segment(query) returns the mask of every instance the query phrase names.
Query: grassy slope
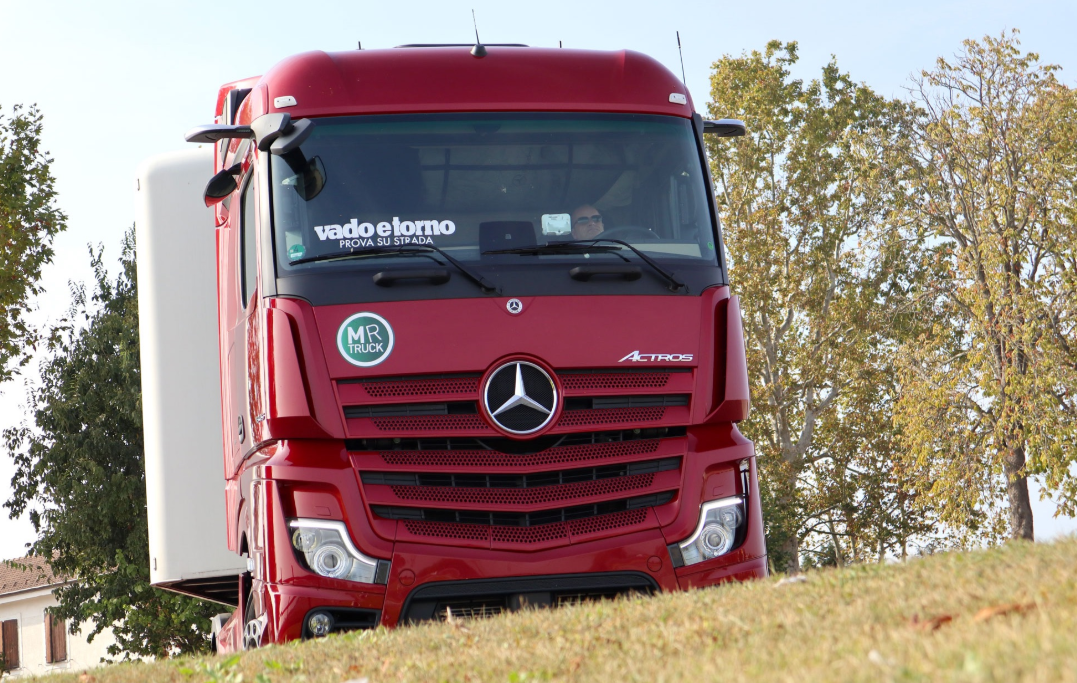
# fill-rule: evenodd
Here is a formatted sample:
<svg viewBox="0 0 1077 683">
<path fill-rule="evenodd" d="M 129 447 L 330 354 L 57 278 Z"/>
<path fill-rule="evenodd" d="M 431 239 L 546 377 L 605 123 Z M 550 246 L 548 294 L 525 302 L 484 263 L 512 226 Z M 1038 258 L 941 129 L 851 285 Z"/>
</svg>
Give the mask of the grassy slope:
<svg viewBox="0 0 1077 683">
<path fill-rule="evenodd" d="M 116 666 L 96 670 L 80 680 L 100 683 L 152 680 L 185 682 L 255 680 L 262 674 L 272 681 L 343 681 L 367 676 L 371 683 L 383 681 L 501 681 L 568 680 L 579 681 L 918 680 L 1077 681 L 1077 538 L 1041 545 L 1018 543 L 987 551 L 938 555 L 899 565 L 874 565 L 811 573 L 805 582 L 779 584 L 777 578 L 686 593 L 579 606 L 552 611 L 529 611 L 493 619 L 351 634 L 255 651 L 233 661 L 211 658 Z M 985 617 L 985 609 L 1016 605 L 1021 608 Z M 49 683 L 79 680 L 78 675 L 49 677 Z"/>
</svg>

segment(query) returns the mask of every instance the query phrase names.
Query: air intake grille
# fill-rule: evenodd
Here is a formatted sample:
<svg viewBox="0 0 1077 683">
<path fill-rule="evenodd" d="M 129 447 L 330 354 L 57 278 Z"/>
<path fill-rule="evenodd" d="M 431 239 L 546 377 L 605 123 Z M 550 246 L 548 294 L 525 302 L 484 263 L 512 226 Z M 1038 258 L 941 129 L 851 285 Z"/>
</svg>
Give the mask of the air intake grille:
<svg viewBox="0 0 1077 683">
<path fill-rule="evenodd" d="M 495 527 L 534 527 L 590 518 L 625 511 L 661 505 L 669 502 L 674 496 L 673 490 L 662 493 L 585 505 L 526 513 L 495 511 L 477 511 L 373 505 L 371 509 L 376 516 L 386 519 L 441 522 L 453 524 L 480 525 Z"/>
<path fill-rule="evenodd" d="M 446 415 L 442 416 L 416 417 L 382 417 L 373 419 L 374 426 L 383 431 L 492 431 L 479 415 Z"/>
<path fill-rule="evenodd" d="M 380 456 L 387 465 L 414 466 L 491 468 L 541 466 L 583 462 L 614 457 L 625 457 L 655 452 L 659 446 L 659 439 L 641 441 L 599 444 L 592 446 L 571 446 L 552 448 L 541 453 L 516 455 L 487 450 L 415 451 L 380 451 Z"/>
<path fill-rule="evenodd" d="M 562 371 L 557 374 L 563 386 L 567 391 L 587 390 L 606 390 L 621 389 L 625 390 L 640 389 L 655 389 L 665 387 L 668 383 L 671 376 L 670 372 L 635 371 L 609 372 L 574 371 Z"/>
<path fill-rule="evenodd" d="M 434 396 L 439 395 L 477 395 L 480 377 L 477 373 L 473 375 L 463 375 L 393 378 L 362 380 L 344 380 L 340 384 L 358 384 L 368 396 L 374 398 L 388 398 Z"/>
<path fill-rule="evenodd" d="M 652 473 L 618 478 L 528 489 L 493 489 L 393 486 L 392 491 L 400 500 L 409 501 L 498 505 L 529 505 L 612 494 L 645 488 L 651 485 L 655 477 Z"/>
<path fill-rule="evenodd" d="M 633 509 L 562 523 L 556 523 L 533 527 L 505 527 L 443 522 L 434 522 L 407 520 L 402 523 L 408 533 L 417 536 L 459 541 L 516 543 L 529 544 L 559 540 L 567 541 L 573 536 L 577 537 L 644 524 L 647 517 L 647 509 Z"/>
<path fill-rule="evenodd" d="M 675 470 L 679 467 L 680 457 L 569 470 L 553 471 L 530 474 L 500 474 L 420 473 L 364 472 L 360 476 L 364 484 L 387 485 L 398 487 L 425 487 L 499 489 L 547 488 L 568 484 L 589 482 Z"/>
<path fill-rule="evenodd" d="M 485 399 L 481 373 L 363 377 L 340 380 L 335 385 L 348 436 L 345 447 L 364 488 L 365 506 L 376 519 L 376 532 L 387 538 L 421 536 L 430 543 L 471 547 L 544 547 L 585 541 L 656 525 L 658 519 L 646 508 L 667 504 L 677 496 L 692 398 L 694 369 L 679 367 L 628 367 L 554 370 L 558 402 L 552 428 L 533 438 L 512 439 L 492 423 L 480 403 Z M 525 363 L 506 374 L 491 398 L 499 406 L 514 396 L 518 369 L 532 400 L 549 398 L 528 373 L 536 368 Z M 516 423 L 515 406 L 499 414 L 513 430 L 523 431 L 535 425 Z"/>
<path fill-rule="evenodd" d="M 652 408 L 636 408 L 564 411 L 558 421 L 557 427 L 574 427 L 631 423 L 655 422 L 663 419 L 666 409 L 662 407 L 654 407 Z"/>
</svg>

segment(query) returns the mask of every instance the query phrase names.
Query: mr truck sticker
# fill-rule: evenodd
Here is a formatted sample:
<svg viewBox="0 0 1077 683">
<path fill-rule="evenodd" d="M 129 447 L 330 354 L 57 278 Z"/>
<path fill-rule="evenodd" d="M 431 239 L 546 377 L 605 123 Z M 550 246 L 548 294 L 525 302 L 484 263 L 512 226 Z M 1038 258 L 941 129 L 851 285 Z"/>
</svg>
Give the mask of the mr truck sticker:
<svg viewBox="0 0 1077 683">
<path fill-rule="evenodd" d="M 343 358 L 351 364 L 361 367 L 369 367 L 379 364 L 389 356 L 393 348 L 394 338 L 392 328 L 384 318 L 371 312 L 361 312 L 351 316 L 342 323 L 337 334 L 337 347 Z"/>
<path fill-rule="evenodd" d="M 623 357 L 618 363 L 629 361 L 634 362 L 693 362 L 693 354 L 669 354 L 641 353 L 637 350 Z"/>
<path fill-rule="evenodd" d="M 336 241 L 340 249 L 411 244 L 434 244 L 433 237 L 441 235 L 452 235 L 457 228 L 452 220 L 428 220 L 402 221 L 395 215 L 391 221 L 371 222 L 360 222 L 356 217 L 342 225 L 322 225 L 313 227 L 318 239 L 323 242 Z"/>
</svg>

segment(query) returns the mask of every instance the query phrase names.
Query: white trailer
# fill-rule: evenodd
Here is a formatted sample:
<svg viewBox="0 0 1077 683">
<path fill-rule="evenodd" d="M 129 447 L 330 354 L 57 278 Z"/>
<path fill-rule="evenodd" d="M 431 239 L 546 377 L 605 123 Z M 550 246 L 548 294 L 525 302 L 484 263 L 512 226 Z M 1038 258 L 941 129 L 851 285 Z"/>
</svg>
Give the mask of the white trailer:
<svg viewBox="0 0 1077 683">
<path fill-rule="evenodd" d="M 234 606 L 238 603 L 238 576 L 247 570 L 246 559 L 228 550 L 222 468 L 222 422 L 217 315 L 215 235 L 213 213 L 203 202 L 203 190 L 212 170 L 212 146 L 194 150 L 162 154 L 145 161 L 137 170 L 136 191 L 137 212 L 136 233 L 142 394 L 151 581 L 152 585 Z"/>
</svg>

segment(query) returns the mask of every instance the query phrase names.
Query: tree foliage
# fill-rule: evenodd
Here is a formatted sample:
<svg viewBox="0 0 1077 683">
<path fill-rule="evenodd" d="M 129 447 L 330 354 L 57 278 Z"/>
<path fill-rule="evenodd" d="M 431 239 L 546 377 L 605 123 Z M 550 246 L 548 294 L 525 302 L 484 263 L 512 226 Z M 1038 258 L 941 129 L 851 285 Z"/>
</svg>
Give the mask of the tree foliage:
<svg viewBox="0 0 1077 683">
<path fill-rule="evenodd" d="M 734 287 L 742 298 L 754 413 L 742 429 L 757 442 L 770 548 L 789 566 L 834 564 L 906 554 L 910 540 L 932 546 L 1034 536 L 1026 476 L 1040 473 L 1065 514 L 1077 514 L 1077 245 L 1077 95 L 1058 80 L 1058 67 L 1040 65 L 1036 54 L 1022 53 L 1015 33 L 965 42 L 963 53 L 921 74 L 906 101 L 888 100 L 855 83 L 832 62 L 808 84 L 791 76 L 797 46 L 771 42 L 765 51 L 720 59 L 713 72 L 711 115 L 746 119 L 750 133 L 744 139 L 709 144 Z"/>
<path fill-rule="evenodd" d="M 48 559 L 54 571 L 77 578 L 73 583 L 57 590 L 59 616 L 72 619 L 72 630 L 85 621 L 93 622 L 93 636 L 111 626 L 118 642 L 109 652 L 159 656 L 208 650 L 207 622 L 217 610 L 211 604 L 156 589 L 149 585 L 149 558 L 144 470 L 135 256 L 132 230 L 126 236 L 119 275 L 112 281 L 102 263 L 101 250 L 90 252 L 97 285 L 89 298 L 84 287 L 72 287 L 73 303 L 68 318 L 52 329 L 47 341 L 48 359 L 42 364 L 40 385 L 29 393 L 34 423 L 4 430 L 4 443 L 16 462 L 12 497 L 5 505 L 13 518 L 27 512 L 38 536 L 31 553 Z"/>
<path fill-rule="evenodd" d="M 41 150 L 42 116 L 34 106 L 27 109 L 15 104 L 10 115 L 5 116 L 0 108 L 0 246 L 0 334 L 0 382 L 10 377 L 14 367 L 24 365 L 30 358 L 35 338 L 26 318 L 30 298 L 40 293 L 39 281 L 42 267 L 51 261 L 53 254 L 51 245 L 54 236 L 66 227 L 66 217 L 55 205 L 54 179 L 50 170 L 52 159 Z"/>
<path fill-rule="evenodd" d="M 711 115 L 745 119 L 750 133 L 735 142 L 710 143 L 709 153 L 716 182 L 732 280 L 742 301 L 754 414 L 742 428 L 755 440 L 760 459 L 770 547 L 783 566 L 796 570 L 801 552 L 823 551 L 839 563 L 900 549 L 922 525 L 909 523 L 910 493 L 906 481 L 890 477 L 896 441 L 888 423 L 896 388 L 888 382 L 890 361 L 899 336 L 914 324 L 908 311 L 892 304 L 903 299 L 922 270 L 903 232 L 890 223 L 891 207 L 903 201 L 897 158 L 912 117 L 908 105 L 881 97 L 839 70 L 833 61 L 824 68 L 820 78 L 806 83 L 791 76 L 790 68 L 797 62 L 796 44 L 773 41 L 761 52 L 723 58 L 713 66 Z"/>
<path fill-rule="evenodd" d="M 934 324 L 904 348 L 900 360 L 903 390 L 896 414 L 907 450 L 908 466 L 919 470 L 925 497 L 939 507 L 943 522 L 978 539 L 1005 535 L 1030 539 L 1035 535 L 1026 476 L 1045 473 L 1047 486 L 1059 492 L 1062 512 L 1077 512 L 1077 484 L 1072 466 L 1077 459 L 1077 288 L 1077 234 L 1074 197 L 1077 184 L 1077 97 L 1057 79 L 1058 67 L 1041 65 L 1035 53 L 1022 53 L 1016 33 L 966 42 L 955 62 L 941 59 L 918 79 L 912 93 L 922 112 L 909 160 L 911 197 L 910 210 L 927 228 L 938 257 L 937 268 L 921 294 L 922 309 Z"/>
</svg>

